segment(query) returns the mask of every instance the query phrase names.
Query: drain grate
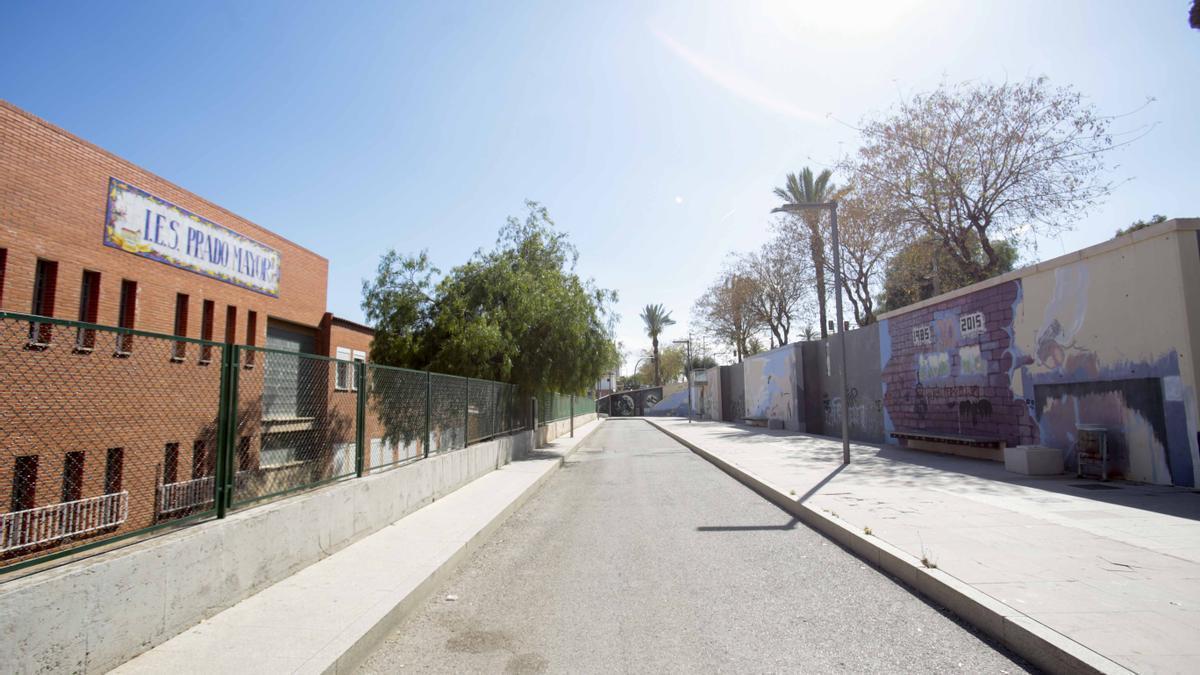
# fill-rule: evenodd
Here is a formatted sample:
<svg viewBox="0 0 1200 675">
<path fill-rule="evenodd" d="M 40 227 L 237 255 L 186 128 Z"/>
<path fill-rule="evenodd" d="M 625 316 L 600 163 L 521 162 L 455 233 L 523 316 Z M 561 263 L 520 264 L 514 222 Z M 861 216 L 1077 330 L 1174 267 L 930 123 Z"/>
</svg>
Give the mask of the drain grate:
<svg viewBox="0 0 1200 675">
<path fill-rule="evenodd" d="M 1089 490 L 1116 490 L 1121 489 L 1117 486 L 1103 483 L 1088 483 L 1086 484 L 1071 484 L 1070 486 L 1072 487 Z"/>
</svg>

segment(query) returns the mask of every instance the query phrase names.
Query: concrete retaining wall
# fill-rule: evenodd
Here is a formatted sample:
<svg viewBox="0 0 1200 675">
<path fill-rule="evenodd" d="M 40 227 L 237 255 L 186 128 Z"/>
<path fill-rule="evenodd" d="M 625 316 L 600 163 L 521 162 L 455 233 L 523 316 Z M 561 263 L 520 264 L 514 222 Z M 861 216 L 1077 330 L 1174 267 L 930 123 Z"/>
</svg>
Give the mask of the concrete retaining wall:
<svg viewBox="0 0 1200 675">
<path fill-rule="evenodd" d="M 567 418 L 545 424 L 537 429 L 537 447 L 542 447 L 560 437 L 569 435 L 571 428 L 571 419 Z M 594 412 L 588 412 L 574 416 L 574 428 L 578 430 L 582 426 L 597 419 L 598 415 Z"/>
<path fill-rule="evenodd" d="M 532 450 L 534 434 L 528 431 L 492 440 L 355 480 L 349 480 L 269 504 L 246 509 L 223 520 L 214 520 L 7 583 L 0 590 L 0 672 L 104 672 L 311 564 Z M 538 430 L 550 440 L 569 431 L 569 419 Z M 577 427 L 597 417 L 592 413 L 575 417 Z"/>
</svg>

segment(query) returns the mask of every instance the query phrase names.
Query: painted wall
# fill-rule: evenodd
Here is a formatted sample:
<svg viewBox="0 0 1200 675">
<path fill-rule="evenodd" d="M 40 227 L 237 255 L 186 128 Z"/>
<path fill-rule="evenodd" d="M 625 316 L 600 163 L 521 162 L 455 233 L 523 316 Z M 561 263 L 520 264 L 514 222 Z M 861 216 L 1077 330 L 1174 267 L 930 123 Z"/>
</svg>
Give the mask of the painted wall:
<svg viewBox="0 0 1200 675">
<path fill-rule="evenodd" d="M 696 385 L 697 401 L 696 407 L 705 419 L 716 420 L 722 420 L 722 397 L 721 367 L 713 367 L 705 371 L 705 381 Z"/>
<path fill-rule="evenodd" d="M 805 414 L 808 430 L 821 434 L 841 436 L 841 414 L 848 414 L 850 436 L 853 440 L 880 443 L 885 441 L 881 375 L 879 353 L 880 349 L 879 324 L 849 331 L 845 334 L 848 358 L 847 403 L 843 404 L 839 376 L 841 348 L 837 336 L 832 336 L 827 340 L 801 343 L 805 366 Z"/>
<path fill-rule="evenodd" d="M 745 409 L 744 366 L 741 362 L 730 366 L 722 366 L 722 386 L 725 392 L 722 397 L 722 416 L 725 421 L 740 422 L 746 414 Z"/>
<path fill-rule="evenodd" d="M 1079 424 L 1101 425 L 1107 430 L 1111 475 L 1141 482 L 1195 486 L 1197 476 L 1196 369 L 1191 364 L 1196 352 L 1194 325 L 1200 322 L 1200 288 L 1194 282 L 1200 262 L 1199 220 L 1173 221 L 1016 272 L 883 316 L 878 327 L 884 431 L 917 430 L 1002 439 L 1009 445 L 1036 444 L 1062 449 L 1068 467 L 1075 467 Z"/>
<path fill-rule="evenodd" d="M 793 430 L 804 430 L 805 424 L 803 413 L 803 365 L 798 344 L 792 344 L 743 359 L 743 368 L 746 416 L 763 417 L 770 419 L 783 419 L 785 428 Z"/>
</svg>

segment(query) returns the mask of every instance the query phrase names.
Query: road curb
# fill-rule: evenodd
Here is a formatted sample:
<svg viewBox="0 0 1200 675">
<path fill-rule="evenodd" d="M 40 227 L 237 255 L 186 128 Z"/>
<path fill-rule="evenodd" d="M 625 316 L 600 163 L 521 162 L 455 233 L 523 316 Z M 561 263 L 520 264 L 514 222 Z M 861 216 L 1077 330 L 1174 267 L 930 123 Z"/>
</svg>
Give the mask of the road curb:
<svg viewBox="0 0 1200 675">
<path fill-rule="evenodd" d="M 939 569 L 926 567 L 912 555 L 873 536 L 867 535 L 839 519 L 831 517 L 792 498 L 782 489 L 707 451 L 650 419 L 645 421 L 691 450 L 769 501 L 874 566 L 897 578 L 912 590 L 938 604 L 1038 667 L 1051 672 L 1129 674 L 1130 670 Z"/>
<path fill-rule="evenodd" d="M 354 672 L 395 629 L 430 597 L 435 589 L 457 569 L 459 565 L 489 540 L 494 532 L 517 510 L 527 502 L 579 447 L 585 439 L 602 426 L 604 419 L 598 417 L 597 424 L 581 436 L 577 436 L 575 444 L 560 457 L 540 476 L 491 519 L 483 528 L 456 550 L 381 619 L 369 628 L 351 645 L 324 668 L 312 671 L 330 674 Z"/>
</svg>

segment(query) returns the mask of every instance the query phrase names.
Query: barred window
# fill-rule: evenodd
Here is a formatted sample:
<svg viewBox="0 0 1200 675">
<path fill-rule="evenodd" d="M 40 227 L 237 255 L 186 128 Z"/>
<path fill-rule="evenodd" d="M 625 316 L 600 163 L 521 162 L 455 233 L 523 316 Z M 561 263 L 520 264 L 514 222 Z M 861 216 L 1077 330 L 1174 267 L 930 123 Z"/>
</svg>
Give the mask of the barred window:
<svg viewBox="0 0 1200 675">
<path fill-rule="evenodd" d="M 163 474 L 163 483 L 166 484 L 178 483 L 179 443 L 167 443 L 164 449 Z"/>
<path fill-rule="evenodd" d="M 36 504 L 36 489 L 39 459 L 38 455 L 24 455 L 15 458 L 11 497 L 11 511 L 22 511 L 34 508 Z"/>
<path fill-rule="evenodd" d="M 80 297 L 79 322 L 96 324 L 98 318 L 98 312 L 101 276 L 99 272 L 88 270 L 84 270 L 82 275 Z M 95 338 L 95 329 L 77 328 L 76 343 L 76 351 L 90 351 L 94 348 Z"/>
<path fill-rule="evenodd" d="M 353 381 L 353 363 L 352 365 L 353 354 L 350 349 L 342 347 L 337 347 L 336 352 L 335 390 L 346 391 L 351 390 L 351 385 Z"/>
<path fill-rule="evenodd" d="M 36 263 L 31 313 L 39 316 L 52 317 L 54 313 L 58 266 L 57 262 L 42 259 L 38 259 Z M 53 332 L 53 324 L 33 322 L 29 328 L 29 343 L 31 347 L 46 347 L 51 343 Z"/>
<path fill-rule="evenodd" d="M 85 453 L 81 451 L 67 452 L 64 462 L 62 494 L 61 502 L 72 502 L 82 499 L 84 472 Z"/>
<path fill-rule="evenodd" d="M 109 448 L 107 452 L 105 474 L 105 494 L 112 494 L 122 492 L 124 449 L 119 448 Z"/>
</svg>

